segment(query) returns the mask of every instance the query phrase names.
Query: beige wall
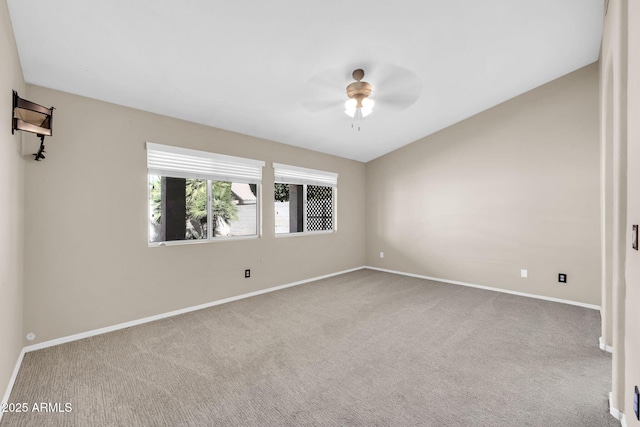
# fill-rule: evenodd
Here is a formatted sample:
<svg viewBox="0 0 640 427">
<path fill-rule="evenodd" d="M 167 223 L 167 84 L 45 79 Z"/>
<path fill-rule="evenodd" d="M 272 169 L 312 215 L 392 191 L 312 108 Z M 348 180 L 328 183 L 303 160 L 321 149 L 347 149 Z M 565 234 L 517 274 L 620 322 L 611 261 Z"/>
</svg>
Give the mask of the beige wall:
<svg viewBox="0 0 640 427">
<path fill-rule="evenodd" d="M 123 107 L 36 86 L 27 86 L 28 95 L 42 103 L 56 106 L 53 138 L 48 139 L 46 161 L 26 163 L 25 170 L 25 302 L 25 333 L 34 332 L 39 342 L 103 327 L 364 265 L 364 192 L 365 166 L 361 163 Z M 251 158 L 266 161 L 263 174 L 262 238 L 256 239 L 161 247 L 147 247 L 147 200 L 146 141 Z M 274 238 L 273 170 L 271 165 L 273 161 L 339 173 L 337 234 Z M 253 271 L 250 279 L 243 278 L 246 267 Z"/>
<path fill-rule="evenodd" d="M 593 64 L 382 157 L 368 163 L 366 169 L 367 201 L 367 265 L 393 270 L 600 305 L 598 85 L 598 66 Z M 568 273 L 568 284 L 558 284 L 557 273 Z M 528 269 L 528 279 L 520 278 L 520 269 Z M 385 253 L 384 259 L 378 258 L 381 251 Z"/>
<path fill-rule="evenodd" d="M 23 295 L 23 219 L 24 213 L 23 192 L 24 178 L 23 161 L 20 154 L 21 136 L 19 132 L 12 136 L 10 124 L 12 101 L 11 94 L 14 89 L 24 96 L 24 83 L 6 2 L 2 0 L 0 4 L 0 96 L 0 140 L 0 398 L 4 396 L 5 388 L 9 381 L 22 347 Z"/>
<path fill-rule="evenodd" d="M 628 161 L 626 174 L 629 185 L 627 204 L 627 233 L 632 224 L 640 224 L 640 194 L 634 184 L 640 183 L 640 4 L 636 1 L 628 1 L 628 74 L 627 111 L 628 115 L 627 126 Z M 640 422 L 636 418 L 633 412 L 633 394 L 634 386 L 640 386 L 640 331 L 640 253 L 630 248 L 630 242 L 627 242 L 626 259 L 626 284 L 625 359 L 625 411 L 628 426 L 640 426 Z"/>
</svg>

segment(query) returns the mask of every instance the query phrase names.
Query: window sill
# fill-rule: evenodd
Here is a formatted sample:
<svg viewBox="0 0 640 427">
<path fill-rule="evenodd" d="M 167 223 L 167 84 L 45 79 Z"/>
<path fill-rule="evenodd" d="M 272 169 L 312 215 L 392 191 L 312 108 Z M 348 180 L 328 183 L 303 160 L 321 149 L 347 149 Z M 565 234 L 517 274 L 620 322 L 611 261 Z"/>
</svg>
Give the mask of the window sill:
<svg viewBox="0 0 640 427">
<path fill-rule="evenodd" d="M 260 238 L 256 234 L 251 236 L 222 237 L 213 239 L 183 240 L 160 242 L 152 242 L 148 243 L 148 247 L 162 247 L 169 246 L 192 245 L 205 244 L 223 242 L 245 240 L 254 240 Z"/>
<path fill-rule="evenodd" d="M 275 234 L 276 239 L 277 238 L 283 238 L 292 237 L 307 236 L 328 235 L 336 233 L 336 230 L 331 230 L 329 231 L 317 231 L 307 232 L 285 233 L 281 233 Z"/>
</svg>

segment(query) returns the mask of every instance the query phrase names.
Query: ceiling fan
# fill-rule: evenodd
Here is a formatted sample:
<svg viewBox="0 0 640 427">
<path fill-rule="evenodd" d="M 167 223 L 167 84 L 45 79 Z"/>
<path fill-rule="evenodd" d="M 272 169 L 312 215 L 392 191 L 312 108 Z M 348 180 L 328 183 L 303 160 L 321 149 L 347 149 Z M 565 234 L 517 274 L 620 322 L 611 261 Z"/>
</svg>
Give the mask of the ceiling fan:
<svg viewBox="0 0 640 427">
<path fill-rule="evenodd" d="M 372 64 L 366 68 L 367 81 L 364 81 L 365 68 L 357 68 L 351 72 L 352 80 L 345 76 L 345 70 L 341 68 L 334 68 L 328 69 L 313 76 L 301 86 L 301 102 L 306 109 L 313 113 L 321 113 L 342 111 L 352 118 L 357 119 L 366 117 L 372 113 L 374 105 L 376 109 L 376 115 L 391 111 L 402 111 L 415 103 L 421 94 L 422 86 L 420 79 L 415 73 L 403 67 L 389 64 Z"/>
<path fill-rule="evenodd" d="M 346 92 L 349 99 L 345 103 L 345 113 L 352 118 L 356 118 L 356 116 L 367 117 L 373 110 L 375 102 L 374 100 L 369 98 L 371 95 L 373 88 L 371 84 L 362 80 L 364 77 L 364 70 L 360 69 L 353 70 L 352 76 L 356 81 L 348 85 L 346 89 Z"/>
</svg>

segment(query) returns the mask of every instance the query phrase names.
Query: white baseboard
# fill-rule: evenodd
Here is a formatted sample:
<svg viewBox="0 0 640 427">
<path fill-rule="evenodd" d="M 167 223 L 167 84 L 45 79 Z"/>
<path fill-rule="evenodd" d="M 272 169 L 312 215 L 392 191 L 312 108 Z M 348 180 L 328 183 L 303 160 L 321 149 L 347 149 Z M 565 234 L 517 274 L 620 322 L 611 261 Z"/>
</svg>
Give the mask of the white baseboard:
<svg viewBox="0 0 640 427">
<path fill-rule="evenodd" d="M 619 410 L 612 405 L 613 396 L 612 392 L 609 392 L 609 411 L 612 416 L 618 420 L 622 421 L 624 417 L 624 413 Z M 626 418 L 624 421 L 626 425 Z"/>
<path fill-rule="evenodd" d="M 606 345 L 603 339 L 603 337 L 599 337 L 599 348 L 604 351 L 609 353 L 613 353 L 613 347 L 611 346 Z"/>
<path fill-rule="evenodd" d="M 303 284 L 363 269 L 366 267 L 362 266 L 334 273 L 302 280 L 295 282 L 240 295 L 195 306 L 185 308 L 153 316 L 143 318 L 85 332 L 47 341 L 24 347 L 21 352 L 16 363 L 12 376 L 8 384 L 2 403 L 7 403 L 11 393 L 25 354 L 29 352 L 54 346 L 122 329 L 178 315 L 226 303 Z M 1 421 L 3 412 L 0 410 L 0 419 Z"/>
<path fill-rule="evenodd" d="M 92 330 L 43 342 L 24 347 L 20 354 L 10 381 L 4 396 L 3 403 L 7 403 L 25 353 L 58 345 L 142 324 L 190 312 L 271 292 L 323 279 L 363 269 L 368 269 L 418 278 L 471 287 L 521 296 L 557 302 L 600 310 L 598 306 L 572 301 L 548 297 L 473 284 L 391 270 L 368 266 L 362 266 L 350 269 L 269 288 L 232 297 L 203 304 L 143 318 L 106 327 Z M 611 409 L 613 415 L 619 419 L 621 413 L 617 411 L 618 416 L 614 415 L 614 409 Z M 0 411 L 0 421 L 3 416 Z"/>
<path fill-rule="evenodd" d="M 610 415 L 619 420 L 621 420 L 622 415 L 623 415 L 619 410 L 615 408 L 610 406 Z"/>
<path fill-rule="evenodd" d="M 143 318 L 106 327 L 92 330 L 39 343 L 24 347 L 24 352 L 29 352 L 102 334 L 138 325 L 210 307 L 295 286 L 331 277 L 363 269 L 368 269 L 446 283 L 453 284 L 533 298 L 579 306 L 599 310 L 599 306 L 555 298 L 542 296 L 480 285 L 409 273 L 399 271 L 367 266 L 363 266 L 354 268 L 290 283 L 207 303 Z"/>
<path fill-rule="evenodd" d="M 435 281 L 452 284 L 476 288 L 526 297 L 577 306 L 597 310 L 601 310 L 600 306 L 585 303 L 538 295 L 508 290 L 500 288 L 496 288 L 468 283 L 427 276 L 380 268 L 376 267 L 366 266 L 365 268 L 373 270 L 396 274 L 412 277 Z"/>
<path fill-rule="evenodd" d="M 621 413 L 620 422 L 622 427 L 628 427 L 625 414 L 623 413 Z"/>
<path fill-rule="evenodd" d="M 9 403 L 9 399 L 21 365 L 23 359 L 26 352 L 24 347 L 19 355 L 9 382 L 2 401 L 2 408 L 4 405 Z M 0 410 L 0 422 L 4 412 Z"/>
<path fill-rule="evenodd" d="M 62 344 L 130 327 L 199 310 L 226 303 L 235 301 L 303 284 L 347 273 L 366 268 L 363 266 L 338 272 L 311 278 L 283 285 L 273 287 L 228 298 L 164 313 L 139 319 L 110 326 L 55 339 L 31 345 L 24 348 L 24 352 L 29 352 Z"/>
</svg>

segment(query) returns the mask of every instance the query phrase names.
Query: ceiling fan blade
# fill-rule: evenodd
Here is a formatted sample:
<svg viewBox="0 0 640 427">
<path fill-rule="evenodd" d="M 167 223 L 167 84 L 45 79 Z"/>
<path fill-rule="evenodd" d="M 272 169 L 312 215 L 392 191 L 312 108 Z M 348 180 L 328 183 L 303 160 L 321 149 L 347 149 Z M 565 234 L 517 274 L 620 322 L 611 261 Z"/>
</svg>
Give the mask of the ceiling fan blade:
<svg viewBox="0 0 640 427">
<path fill-rule="evenodd" d="M 346 86 L 344 72 L 343 70 L 336 68 L 332 68 L 315 75 L 302 84 L 300 88 L 300 97 L 302 105 L 308 110 L 312 112 L 317 112 L 327 110 L 332 108 L 341 109 L 347 98 L 345 90 Z"/>
<path fill-rule="evenodd" d="M 304 107 L 311 112 L 317 112 L 326 111 L 332 109 L 341 109 L 341 104 L 340 100 L 318 99 L 303 99 L 301 102 Z"/>
<path fill-rule="evenodd" d="M 419 82 L 419 78 L 415 73 L 404 67 L 383 63 L 381 64 L 372 65 L 371 70 L 367 72 L 365 80 L 370 79 L 369 81 L 378 85 L 411 84 Z"/>
<path fill-rule="evenodd" d="M 380 64 L 372 69 L 371 74 L 371 82 L 374 88 L 376 102 L 380 105 L 398 111 L 404 110 L 416 102 L 420 97 L 422 90 L 422 84 L 418 76 L 410 70 L 399 66 L 388 64 Z"/>
<path fill-rule="evenodd" d="M 390 110 L 391 111 L 397 112 L 405 110 L 415 103 L 417 100 L 416 96 L 411 98 L 401 97 L 389 97 L 387 98 L 383 98 L 376 101 L 376 109 Z"/>
</svg>

